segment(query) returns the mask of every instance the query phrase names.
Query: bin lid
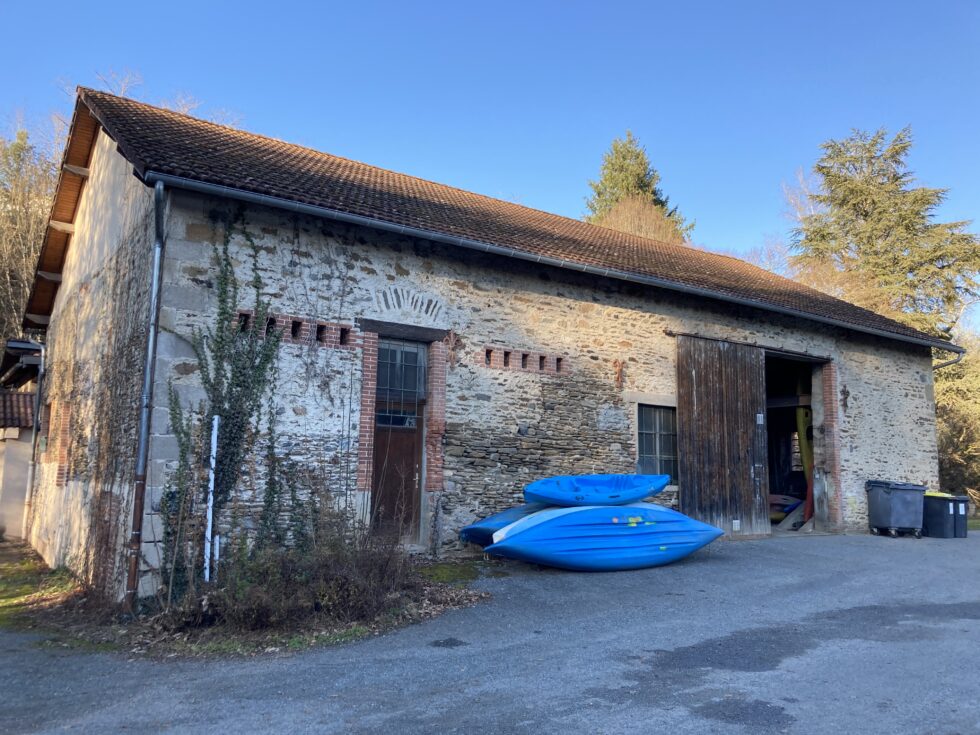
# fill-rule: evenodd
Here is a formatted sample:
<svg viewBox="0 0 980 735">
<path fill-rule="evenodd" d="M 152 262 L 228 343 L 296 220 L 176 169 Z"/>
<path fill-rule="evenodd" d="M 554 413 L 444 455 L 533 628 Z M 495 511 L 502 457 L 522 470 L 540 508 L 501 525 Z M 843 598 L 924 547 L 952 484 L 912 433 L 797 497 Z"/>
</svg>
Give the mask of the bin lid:
<svg viewBox="0 0 980 735">
<path fill-rule="evenodd" d="M 927 497 L 937 497 L 941 498 L 952 499 L 956 498 L 956 496 L 947 493 L 937 492 L 926 492 L 925 495 Z"/>
<path fill-rule="evenodd" d="M 904 483 L 878 480 L 870 480 L 866 482 L 866 490 L 870 490 L 875 487 L 884 489 L 888 491 L 912 491 L 924 493 L 928 490 L 927 486 L 908 483 Z"/>
</svg>

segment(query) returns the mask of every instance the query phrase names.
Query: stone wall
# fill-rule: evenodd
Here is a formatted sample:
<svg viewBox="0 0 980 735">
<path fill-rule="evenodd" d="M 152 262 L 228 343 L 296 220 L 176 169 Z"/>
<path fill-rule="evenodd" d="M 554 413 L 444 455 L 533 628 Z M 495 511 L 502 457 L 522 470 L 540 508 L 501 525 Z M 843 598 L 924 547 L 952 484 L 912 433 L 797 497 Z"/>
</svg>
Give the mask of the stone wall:
<svg viewBox="0 0 980 735">
<path fill-rule="evenodd" d="M 5 538 L 21 539 L 23 525 L 27 480 L 31 451 L 31 430 L 24 428 L 0 428 L 0 528 Z"/>
<path fill-rule="evenodd" d="M 133 178 L 132 169 L 107 135 L 100 131 L 91 155 L 90 172 L 75 218 L 75 228 L 47 335 L 47 375 L 42 396 L 42 430 L 36 481 L 29 512 L 28 539 L 50 566 L 69 566 L 109 596 L 122 595 L 123 540 L 128 537 L 140 385 L 145 347 L 152 238 L 152 192 Z"/>
<path fill-rule="evenodd" d="M 368 319 L 448 330 L 442 483 L 425 493 L 422 541 L 437 546 L 452 544 L 459 526 L 516 502 L 524 483 L 546 474 L 634 470 L 636 458 L 636 402 L 669 403 L 675 395 L 676 345 L 666 330 L 741 341 L 829 358 L 834 366 L 818 384 L 827 396 L 817 412 L 816 451 L 837 501 L 833 518 L 849 529 L 864 525 L 864 480 L 873 477 L 938 484 L 930 355 L 927 350 L 760 311 L 489 256 L 266 209 L 249 208 L 245 217 L 274 314 L 348 326 L 355 341 L 362 338 L 356 320 Z M 202 397 L 188 343 L 194 329 L 207 325 L 215 310 L 213 247 L 224 238 L 215 212 L 227 213 L 236 205 L 177 192 L 172 195 L 155 402 L 152 483 L 157 498 L 176 457 L 162 401 L 171 380 L 188 406 Z M 276 394 L 284 452 L 302 462 L 317 463 L 341 493 L 356 488 L 363 361 L 359 345 L 344 350 L 309 339 L 284 344 Z M 242 283 L 249 278 L 250 251 L 244 238 L 235 234 L 230 245 Z"/>
</svg>

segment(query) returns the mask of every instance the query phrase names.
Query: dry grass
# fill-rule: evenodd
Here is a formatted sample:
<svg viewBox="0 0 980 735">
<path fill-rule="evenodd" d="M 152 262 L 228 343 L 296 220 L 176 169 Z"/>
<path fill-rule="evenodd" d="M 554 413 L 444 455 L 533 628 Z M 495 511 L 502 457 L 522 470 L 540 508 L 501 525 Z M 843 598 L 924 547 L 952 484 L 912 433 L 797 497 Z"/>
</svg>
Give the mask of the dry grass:
<svg viewBox="0 0 980 735">
<path fill-rule="evenodd" d="M 11 541 L 0 541 L 0 628 L 11 629 L 30 627 L 34 619 L 45 612 L 62 607 L 82 595 L 81 588 L 66 570 L 50 570 L 40 557 L 24 544 Z"/>
<path fill-rule="evenodd" d="M 175 626 L 171 617 L 160 613 L 131 620 L 115 611 L 90 605 L 82 588 L 66 570 L 50 570 L 38 556 L 22 543 L 0 542 L 0 628 L 37 634 L 39 646 L 90 652 L 112 652 L 157 658 L 282 655 L 324 646 L 342 644 L 382 634 L 392 629 L 433 618 L 448 610 L 472 605 L 488 595 L 465 586 L 486 572 L 471 561 L 447 562 L 421 567 L 416 581 L 418 593 L 389 607 L 367 621 L 340 622 L 316 615 L 261 631 L 251 631 L 228 623 L 195 628 Z"/>
</svg>

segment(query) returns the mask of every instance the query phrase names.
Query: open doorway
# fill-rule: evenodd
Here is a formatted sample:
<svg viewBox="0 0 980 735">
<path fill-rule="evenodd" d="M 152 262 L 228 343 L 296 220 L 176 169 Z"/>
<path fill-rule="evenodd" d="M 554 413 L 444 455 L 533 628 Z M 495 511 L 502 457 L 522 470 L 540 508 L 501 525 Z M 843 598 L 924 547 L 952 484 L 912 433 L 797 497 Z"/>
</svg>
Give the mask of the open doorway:
<svg viewBox="0 0 980 735">
<path fill-rule="evenodd" d="M 814 362 L 780 355 L 767 354 L 765 362 L 766 390 L 768 472 L 769 476 L 769 516 L 773 532 L 791 532 L 812 530 L 814 525 L 814 424 L 812 407 Z"/>
</svg>

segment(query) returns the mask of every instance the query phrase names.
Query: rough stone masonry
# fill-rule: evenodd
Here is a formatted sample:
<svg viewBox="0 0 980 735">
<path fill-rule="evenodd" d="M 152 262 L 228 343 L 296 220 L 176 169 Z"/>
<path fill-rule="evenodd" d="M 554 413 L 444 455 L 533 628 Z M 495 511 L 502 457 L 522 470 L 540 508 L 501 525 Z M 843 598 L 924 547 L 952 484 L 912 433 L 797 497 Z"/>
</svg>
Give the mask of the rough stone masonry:
<svg viewBox="0 0 980 735">
<path fill-rule="evenodd" d="M 300 320 L 299 339 L 285 341 L 276 393 L 282 406 L 281 432 L 294 459 L 323 463 L 340 491 L 366 494 L 355 470 L 367 455 L 356 446 L 366 440 L 362 411 L 373 394 L 363 352 L 371 337 L 357 327 L 365 319 L 444 330 L 444 423 L 435 427 L 442 450 L 427 444 L 428 462 L 420 544 L 433 548 L 452 546 L 460 526 L 517 502 L 524 483 L 549 474 L 635 471 L 637 403 L 672 405 L 675 400 L 675 342 L 667 331 L 688 332 L 831 357 L 814 382 L 817 463 L 830 485 L 832 521 L 840 529 L 864 524 L 864 480 L 875 475 L 937 485 L 931 359 L 928 350 L 749 309 L 721 306 L 710 301 L 451 249 L 445 246 L 261 208 L 249 208 L 244 217 L 259 252 L 259 267 L 273 310 L 283 325 Z M 172 380 L 190 404 L 200 389 L 185 345 L 192 329 L 213 318 L 214 292 L 209 280 L 214 245 L 225 236 L 212 214 L 233 205 L 191 194 L 172 193 L 163 323 L 172 338 L 160 355 L 159 388 Z M 243 236 L 232 236 L 232 250 L 243 282 L 249 278 L 250 252 Z M 158 423 L 156 462 L 171 462 L 164 423 Z M 349 343 L 317 342 L 317 324 L 325 331 L 347 330 Z"/>
<path fill-rule="evenodd" d="M 937 486 L 937 454 L 930 350 L 771 313 L 468 251 L 262 207 L 248 207 L 243 215 L 276 323 L 285 336 L 274 391 L 282 453 L 319 470 L 334 494 L 362 509 L 368 505 L 378 333 L 363 325 L 379 322 L 425 328 L 442 336 L 429 345 L 430 370 L 419 547 L 434 551 L 454 548 L 459 527 L 518 501 L 523 484 L 546 474 L 635 471 L 637 459 L 637 406 L 676 404 L 676 344 L 668 332 L 685 332 L 828 357 L 831 363 L 814 369 L 813 396 L 816 466 L 828 489 L 831 525 L 839 530 L 864 527 L 866 478 L 882 477 Z M 125 534 L 146 304 L 150 198 L 104 133 L 98 139 L 71 255 L 49 336 L 52 361 L 46 396 L 52 427 L 38 475 L 32 540 L 50 563 L 80 565 L 91 559 L 92 527 L 103 528 L 101 544 L 118 552 Z M 170 384 L 189 409 L 204 397 L 190 339 L 215 318 L 215 246 L 225 238 L 221 219 L 240 205 L 185 192 L 170 191 L 145 521 L 143 594 L 155 589 L 162 531 L 158 502 L 178 459 L 166 405 Z M 251 277 L 252 250 L 242 232 L 235 231 L 229 243 L 242 288 Z M 255 502 L 259 488 L 242 487 L 242 502 Z"/>
</svg>

